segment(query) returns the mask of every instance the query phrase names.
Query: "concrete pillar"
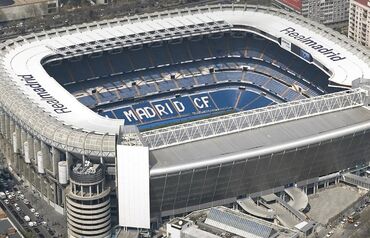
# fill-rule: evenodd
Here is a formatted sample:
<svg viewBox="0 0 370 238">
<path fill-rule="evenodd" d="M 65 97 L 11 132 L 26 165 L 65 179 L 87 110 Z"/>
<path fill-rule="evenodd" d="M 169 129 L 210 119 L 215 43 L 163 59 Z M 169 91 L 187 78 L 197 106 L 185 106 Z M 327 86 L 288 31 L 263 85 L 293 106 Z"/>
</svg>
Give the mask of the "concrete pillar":
<svg viewBox="0 0 370 238">
<path fill-rule="evenodd" d="M 40 141 L 42 154 L 43 156 L 44 169 L 49 169 L 50 159 L 50 154 L 49 147 L 42 141 Z"/>
<path fill-rule="evenodd" d="M 37 139 L 33 139 L 33 160 L 30 161 L 35 165 L 37 165 L 37 152 L 40 151 L 41 151 L 41 141 Z"/>
<path fill-rule="evenodd" d="M 61 155 L 59 150 L 54 147 L 52 149 L 52 164 L 53 176 L 57 178 L 58 174 L 58 162 L 60 161 Z"/>
<path fill-rule="evenodd" d="M 34 158 L 35 160 L 34 149 L 34 141 L 33 137 L 29 134 L 27 132 L 27 139 L 28 145 L 29 155 L 31 162 Z"/>
<path fill-rule="evenodd" d="M 5 119 L 5 114 L 1 109 L 0 111 L 0 131 L 2 135 L 3 133 L 3 136 L 6 132 L 5 126 L 6 128 Z"/>
<path fill-rule="evenodd" d="M 27 132 L 23 129 L 21 129 L 21 134 L 20 132 L 21 138 L 20 136 L 21 141 L 20 150 L 23 155 L 24 153 L 24 144 L 27 140 Z"/>
<path fill-rule="evenodd" d="M 15 131 L 17 147 L 17 152 L 21 152 L 21 128 L 20 128 L 17 126 L 15 126 Z"/>
<path fill-rule="evenodd" d="M 61 206 L 63 202 L 62 195 L 63 197 L 63 189 L 61 187 L 57 186 L 57 205 Z"/>
<path fill-rule="evenodd" d="M 6 129 L 5 127 L 6 132 L 5 137 L 9 142 L 11 131 L 11 126 L 12 128 L 10 117 L 6 115 L 5 118 L 5 124 L 6 126 L 5 125 Z"/>
</svg>

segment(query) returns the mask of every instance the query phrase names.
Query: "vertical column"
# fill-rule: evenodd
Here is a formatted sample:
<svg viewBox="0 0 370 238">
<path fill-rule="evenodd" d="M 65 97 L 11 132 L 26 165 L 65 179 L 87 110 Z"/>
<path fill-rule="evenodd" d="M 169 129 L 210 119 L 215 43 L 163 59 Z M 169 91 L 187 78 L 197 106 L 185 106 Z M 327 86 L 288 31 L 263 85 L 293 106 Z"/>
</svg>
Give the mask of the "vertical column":
<svg viewBox="0 0 370 238">
<path fill-rule="evenodd" d="M 52 147 L 52 162 L 51 167 L 52 165 L 53 176 L 56 177 L 57 177 L 58 173 L 58 163 L 60 160 L 61 155 L 59 150 L 54 147 Z"/>
<path fill-rule="evenodd" d="M 49 148 L 45 143 L 41 141 L 41 146 L 42 160 L 44 170 L 46 168 L 44 167 L 49 168 L 48 164 L 50 163 L 50 153 Z M 37 161 L 38 165 L 39 167 L 39 161 Z"/>
<path fill-rule="evenodd" d="M 33 162 L 34 165 L 37 165 L 37 154 L 40 150 L 41 152 L 41 143 L 38 139 L 34 139 L 33 142 L 34 142 L 33 145 L 33 160 L 30 161 Z"/>
</svg>

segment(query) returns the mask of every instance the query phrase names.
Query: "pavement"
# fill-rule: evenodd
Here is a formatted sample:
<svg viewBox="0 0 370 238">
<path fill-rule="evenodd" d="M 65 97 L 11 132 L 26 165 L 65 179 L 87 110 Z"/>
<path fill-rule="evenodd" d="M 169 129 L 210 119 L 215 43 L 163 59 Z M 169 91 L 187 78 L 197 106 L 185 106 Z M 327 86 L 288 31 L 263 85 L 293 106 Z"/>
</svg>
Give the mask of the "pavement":
<svg viewBox="0 0 370 238">
<path fill-rule="evenodd" d="M 335 216 L 340 213 L 359 198 L 361 197 L 361 195 L 356 188 L 348 186 L 341 185 L 339 186 L 331 187 L 321 191 L 314 195 L 309 195 L 309 203 L 311 207 L 310 211 L 306 215 L 312 219 L 324 225 L 328 223 L 329 219 Z"/>
</svg>

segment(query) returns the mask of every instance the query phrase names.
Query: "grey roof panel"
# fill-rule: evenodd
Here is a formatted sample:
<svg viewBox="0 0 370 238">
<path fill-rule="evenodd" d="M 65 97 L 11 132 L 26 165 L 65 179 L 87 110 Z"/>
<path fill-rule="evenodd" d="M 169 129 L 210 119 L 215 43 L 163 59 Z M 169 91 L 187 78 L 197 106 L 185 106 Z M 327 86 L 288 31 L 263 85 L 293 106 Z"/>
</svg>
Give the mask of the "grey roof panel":
<svg viewBox="0 0 370 238">
<path fill-rule="evenodd" d="M 273 125 L 232 134 L 168 147 L 151 151 L 150 157 L 151 161 L 151 175 L 155 175 L 182 170 L 222 163 L 240 159 L 244 159 L 273 152 L 305 145 L 340 136 L 353 132 L 370 128 L 370 111 L 363 107 L 360 107 L 331 113 Z M 289 147 L 289 144 L 294 145 Z"/>
</svg>

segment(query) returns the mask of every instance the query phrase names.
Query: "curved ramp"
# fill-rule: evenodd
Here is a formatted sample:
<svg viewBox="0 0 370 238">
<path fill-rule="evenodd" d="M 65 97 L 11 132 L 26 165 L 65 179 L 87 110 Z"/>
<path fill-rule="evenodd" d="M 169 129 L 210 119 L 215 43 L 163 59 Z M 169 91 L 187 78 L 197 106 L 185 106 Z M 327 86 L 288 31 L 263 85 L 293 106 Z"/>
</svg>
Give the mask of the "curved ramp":
<svg viewBox="0 0 370 238">
<path fill-rule="evenodd" d="M 276 214 L 275 213 L 273 210 L 265 208 L 261 206 L 259 206 L 250 198 L 244 198 L 246 199 L 241 199 L 237 200 L 237 202 L 244 211 L 257 217 L 268 219 L 274 219 Z"/>
<path fill-rule="evenodd" d="M 303 211 L 308 205 L 308 197 L 301 189 L 294 187 L 284 189 L 285 193 L 292 199 L 287 203 L 296 210 L 299 211 Z"/>
</svg>

